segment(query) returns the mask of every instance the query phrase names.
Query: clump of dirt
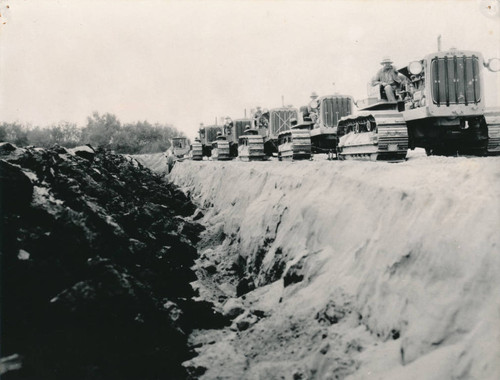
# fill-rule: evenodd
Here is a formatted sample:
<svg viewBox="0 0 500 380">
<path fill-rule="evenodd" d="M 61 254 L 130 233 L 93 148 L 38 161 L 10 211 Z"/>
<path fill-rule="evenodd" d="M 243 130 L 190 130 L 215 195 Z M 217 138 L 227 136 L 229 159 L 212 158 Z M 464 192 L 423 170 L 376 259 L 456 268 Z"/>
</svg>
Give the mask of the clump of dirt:
<svg viewBox="0 0 500 380">
<path fill-rule="evenodd" d="M 226 318 L 215 312 L 210 303 L 190 300 L 196 295 L 189 283 L 197 278 L 190 268 L 198 254 L 195 245 L 203 228 L 190 218 L 196 208 L 184 194 L 133 159 L 85 146 L 69 150 L 57 146 L 50 149 L 19 148 L 7 143 L 0 143 L 0 229 L 2 310 L 1 319 L 1 357 L 16 355 L 23 361 L 21 369 L 4 373 L 3 379 L 111 379 L 164 379 L 186 378 L 186 372 L 180 364 L 194 355 L 187 348 L 187 335 L 195 328 L 218 328 L 228 323 Z"/>
</svg>

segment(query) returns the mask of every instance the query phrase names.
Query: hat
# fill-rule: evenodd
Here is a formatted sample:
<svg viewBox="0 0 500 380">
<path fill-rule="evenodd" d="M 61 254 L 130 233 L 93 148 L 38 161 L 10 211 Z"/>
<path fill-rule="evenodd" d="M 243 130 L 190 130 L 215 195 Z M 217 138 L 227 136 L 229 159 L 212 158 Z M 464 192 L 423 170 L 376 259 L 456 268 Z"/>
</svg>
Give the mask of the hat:
<svg viewBox="0 0 500 380">
<path fill-rule="evenodd" d="M 385 56 L 380 63 L 380 64 L 384 65 L 382 64 L 388 63 L 392 64 L 394 62 L 387 56 Z"/>
<path fill-rule="evenodd" d="M 313 91 L 310 96 L 313 100 L 314 99 L 318 97 L 317 93 Z"/>
</svg>

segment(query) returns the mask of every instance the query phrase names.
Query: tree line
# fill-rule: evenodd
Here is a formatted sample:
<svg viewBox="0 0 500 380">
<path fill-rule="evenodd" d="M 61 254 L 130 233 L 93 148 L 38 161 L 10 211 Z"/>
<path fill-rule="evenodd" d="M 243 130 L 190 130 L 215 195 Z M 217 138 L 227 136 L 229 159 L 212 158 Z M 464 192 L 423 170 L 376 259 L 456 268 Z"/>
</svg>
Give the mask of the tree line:
<svg viewBox="0 0 500 380">
<path fill-rule="evenodd" d="M 79 127 L 77 124 L 63 121 L 46 127 L 33 126 L 28 124 L 2 122 L 0 126 L 0 141 L 10 142 L 18 146 L 26 146 L 30 145 L 47 148 L 57 144 L 64 147 L 69 148 L 81 145 L 89 144 L 96 148 L 102 148 L 124 154 L 130 154 L 153 153 L 166 151 L 171 145 L 170 140 L 174 137 L 183 137 L 182 133 L 169 124 L 164 125 L 158 123 L 152 124 L 146 121 L 140 121 L 133 123 L 121 123 L 115 115 L 109 113 L 101 114 L 95 112 L 87 118 L 87 123 L 85 127 Z"/>
</svg>

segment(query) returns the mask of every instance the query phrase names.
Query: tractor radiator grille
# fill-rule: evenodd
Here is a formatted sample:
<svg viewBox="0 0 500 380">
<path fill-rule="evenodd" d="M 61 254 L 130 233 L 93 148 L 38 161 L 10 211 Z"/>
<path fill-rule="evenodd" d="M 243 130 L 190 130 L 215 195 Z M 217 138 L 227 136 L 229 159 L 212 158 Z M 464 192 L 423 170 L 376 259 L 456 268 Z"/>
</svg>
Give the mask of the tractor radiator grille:
<svg viewBox="0 0 500 380">
<path fill-rule="evenodd" d="M 323 116 L 322 114 L 324 124 L 329 127 L 336 127 L 340 118 L 352 114 L 351 105 L 351 99 L 347 97 L 335 97 L 333 98 L 327 98 L 323 100 L 323 109 L 322 107 Z"/>
<path fill-rule="evenodd" d="M 297 110 L 293 109 L 289 109 L 285 110 L 281 109 L 282 110 L 272 110 L 270 113 L 270 134 L 276 136 L 281 132 L 285 131 L 290 129 L 291 125 L 291 119 L 297 119 Z"/>
<path fill-rule="evenodd" d="M 469 57 L 465 56 L 447 56 L 443 58 L 435 57 L 431 63 L 431 72 L 432 94 L 433 102 L 439 106 L 444 105 L 448 106 L 451 104 L 462 104 L 466 105 L 473 104 L 477 104 L 480 100 L 479 62 L 477 56 L 473 56 Z"/>
</svg>

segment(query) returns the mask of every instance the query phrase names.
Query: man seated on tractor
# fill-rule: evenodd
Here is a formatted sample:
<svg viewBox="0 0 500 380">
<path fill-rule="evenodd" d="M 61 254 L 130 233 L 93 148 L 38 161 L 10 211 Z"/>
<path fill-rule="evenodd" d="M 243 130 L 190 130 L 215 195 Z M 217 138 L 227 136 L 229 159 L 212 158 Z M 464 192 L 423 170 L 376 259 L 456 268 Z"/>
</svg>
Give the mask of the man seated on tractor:
<svg viewBox="0 0 500 380">
<path fill-rule="evenodd" d="M 384 57 L 381 63 L 383 66 L 377 73 L 373 78 L 371 84 L 378 87 L 380 85 L 384 91 L 388 101 L 391 102 L 397 102 L 396 94 L 402 89 L 402 84 L 409 84 L 409 79 L 405 76 L 397 71 L 395 67 L 391 64 L 393 63 L 390 58 Z"/>
</svg>

